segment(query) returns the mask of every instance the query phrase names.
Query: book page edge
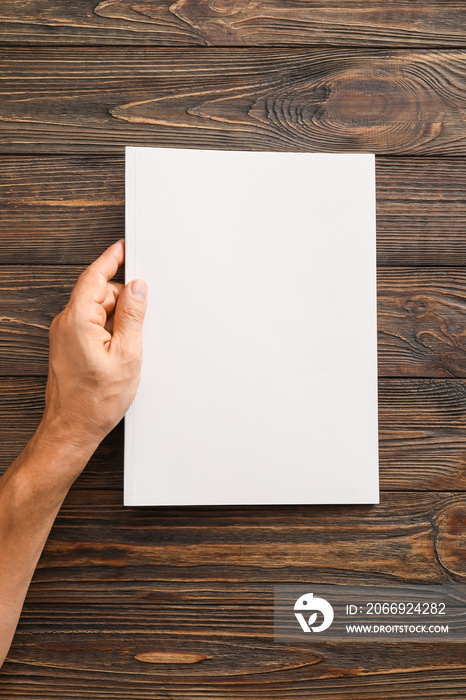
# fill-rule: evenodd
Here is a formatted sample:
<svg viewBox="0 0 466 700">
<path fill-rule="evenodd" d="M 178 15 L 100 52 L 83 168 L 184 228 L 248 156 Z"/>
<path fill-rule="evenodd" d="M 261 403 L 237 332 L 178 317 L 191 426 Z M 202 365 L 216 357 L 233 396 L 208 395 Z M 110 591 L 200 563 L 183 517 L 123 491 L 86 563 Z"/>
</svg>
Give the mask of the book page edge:
<svg viewBox="0 0 466 700">
<path fill-rule="evenodd" d="M 136 210 L 135 199 L 137 194 L 136 181 L 136 173 L 137 147 L 125 147 L 125 285 L 134 278 L 135 272 L 136 253 L 135 249 L 136 241 L 135 233 L 136 229 Z M 134 400 L 124 417 L 124 506 L 134 505 L 135 449 L 135 405 Z"/>
</svg>

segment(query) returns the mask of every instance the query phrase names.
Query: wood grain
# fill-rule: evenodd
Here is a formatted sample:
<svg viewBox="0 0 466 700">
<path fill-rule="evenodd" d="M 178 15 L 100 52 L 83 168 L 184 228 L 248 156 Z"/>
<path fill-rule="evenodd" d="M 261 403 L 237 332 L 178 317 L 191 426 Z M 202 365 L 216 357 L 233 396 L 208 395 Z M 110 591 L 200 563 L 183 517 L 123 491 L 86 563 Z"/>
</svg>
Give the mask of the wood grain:
<svg viewBox="0 0 466 700">
<path fill-rule="evenodd" d="M 395 268 L 385 267 L 378 270 L 378 369 L 380 377 L 466 377 L 466 270 L 462 268 Z M 0 322 L 0 376 L 46 375 L 48 362 L 48 328 L 53 318 L 66 304 L 72 287 L 84 266 L 60 265 L 26 266 L 7 265 L 0 268 L 0 300 L 2 316 Z M 358 310 L 353 308 L 351 312 L 357 318 Z"/>
<path fill-rule="evenodd" d="M 382 266 L 433 266 L 444 265 L 457 266 L 466 264 L 466 162 L 465 158 L 376 157 L 377 240 L 377 265 Z"/>
<path fill-rule="evenodd" d="M 294 643 L 292 647 L 276 644 L 271 639 L 273 614 L 270 589 L 252 599 L 249 607 L 230 600 L 227 594 L 223 611 L 219 599 L 201 601 L 180 595 L 170 622 L 162 612 L 163 597 L 158 605 L 125 608 L 128 614 L 107 606 L 99 608 L 99 625 L 91 609 L 60 607 L 54 610 L 48 606 L 26 608 L 5 669 L 4 688 L 26 686 L 28 675 L 34 672 L 33 697 L 39 697 L 47 682 L 56 689 L 45 697 L 71 697 L 70 681 L 79 678 L 80 691 L 85 697 L 102 698 L 113 691 L 114 697 L 133 698 L 191 697 L 268 698 L 309 698 L 309 686 L 314 698 L 387 698 L 387 685 L 391 686 L 389 698 L 414 698 L 414 688 L 418 697 L 428 698 L 428 687 L 438 690 L 434 697 L 454 697 L 442 693 L 459 688 L 465 677 L 464 644 L 388 643 L 327 644 L 316 642 L 311 645 Z M 135 657 L 152 649 L 171 656 L 175 652 L 204 658 L 197 663 L 188 665 L 183 663 L 143 664 Z M 55 617 L 62 620 L 56 627 L 49 621 Z M 215 631 L 208 632 L 209 621 Z M 242 595 L 251 595 L 246 588 Z M 168 685 L 170 696 L 164 693 Z"/>
<path fill-rule="evenodd" d="M 373 0 L 363 3 L 353 0 L 339 0 L 288 2 L 283 0 L 179 0 L 172 2 L 165 0 L 147 0 L 137 3 L 131 0 L 77 0 L 71 3 L 64 0 L 27 0 L 18 5 L 17 0 L 3 0 L 0 24 L 1 43 L 92 44 L 192 46 L 242 46 L 324 44 L 347 46 L 466 46 L 465 29 L 466 15 L 463 3 L 451 0 L 409 3 L 404 0 Z"/>
<path fill-rule="evenodd" d="M 379 376 L 440 376 L 466 377 L 466 270 L 453 268 L 381 268 L 378 272 L 378 351 Z"/>
<path fill-rule="evenodd" d="M 380 506 L 342 507 L 319 506 L 239 508 L 121 508 L 121 494 L 71 492 L 56 522 L 38 568 L 7 670 L 21 685 L 23 674 L 32 666 L 40 687 L 53 670 L 62 684 L 77 674 L 81 679 L 128 683 L 128 693 L 138 684 L 170 682 L 170 687 L 187 694 L 200 683 L 203 691 L 212 684 L 212 693 L 224 688 L 275 692 L 279 693 L 305 680 L 322 680 L 321 692 L 325 694 L 329 676 L 346 680 L 340 691 L 348 691 L 348 677 L 372 684 L 378 674 L 393 675 L 394 682 L 402 681 L 404 674 L 423 672 L 423 679 L 440 681 L 449 670 L 463 676 L 464 645 L 426 645 L 420 663 L 419 646 L 381 645 L 367 659 L 368 645 L 363 645 L 365 656 L 364 671 L 360 665 L 361 646 L 337 644 L 288 649 L 272 644 L 271 584 L 310 581 L 448 582 L 451 577 L 448 565 L 461 540 L 446 513 L 464 514 L 465 496 L 457 494 L 384 494 Z M 206 660 L 187 670 L 170 664 L 138 667 L 134 660 L 138 654 L 175 651 L 206 656 Z M 80 604 L 66 602 L 79 590 Z M 358 547 L 354 547 L 354 532 L 358 532 Z M 186 685 L 183 692 L 177 685 L 180 681 Z M 455 575 L 464 579 L 464 570 Z"/>
<path fill-rule="evenodd" d="M 435 379 L 431 380 L 381 379 L 378 386 L 379 409 L 380 486 L 383 491 L 440 491 L 445 490 L 466 491 L 466 382 L 460 379 Z M 0 474 L 16 458 L 39 423 L 42 411 L 45 386 L 45 378 L 14 377 L 0 379 Z M 123 491 L 123 424 L 119 425 L 103 442 L 75 484 L 74 489 L 105 489 Z"/>
<path fill-rule="evenodd" d="M 311 686 L 313 700 L 387 700 L 387 684 L 390 688 L 390 700 L 446 700 L 461 697 L 464 679 L 462 670 L 457 668 L 432 670 L 422 667 L 407 673 L 395 671 L 388 676 L 385 672 L 356 676 L 339 666 L 325 679 L 313 679 L 300 672 L 296 681 L 287 676 L 275 679 L 265 675 L 263 683 L 248 677 L 239 682 L 235 679 L 231 681 L 199 682 L 188 685 L 182 681 L 155 684 L 148 680 L 145 684 L 135 675 L 131 681 L 113 680 L 83 673 L 65 673 L 63 682 L 58 680 L 56 671 L 49 671 L 38 677 L 37 667 L 33 666 L 35 681 L 31 687 L 31 668 L 26 664 L 22 669 L 23 675 L 20 681 L 5 679 L 5 692 L 10 694 L 0 696 L 9 700 L 13 698 L 42 699 L 75 700 L 80 697 L 92 700 L 102 700 L 108 690 L 111 697 L 126 700 L 166 700 L 174 697 L 180 700 L 204 700 L 208 691 L 210 698 L 229 700 L 289 700 L 290 696 L 297 700 L 308 700 Z M 365 646 L 359 650 L 362 657 L 372 656 L 372 649 Z M 253 664 L 255 645 L 245 649 Z M 396 663 L 397 656 L 387 652 L 387 659 Z M 416 647 L 419 654 L 424 651 Z M 361 668 L 365 667 L 365 662 L 361 662 Z M 336 656 L 341 649 L 336 648 Z"/>
<path fill-rule="evenodd" d="M 51 580 L 71 583 L 104 581 L 109 576 L 113 582 L 108 593 L 108 601 L 119 581 L 164 581 L 203 582 L 212 581 L 234 582 L 291 583 L 301 580 L 338 581 L 367 581 L 445 583 L 451 580 L 464 581 L 466 577 L 466 558 L 458 559 L 457 554 L 464 541 L 463 528 L 458 524 L 466 512 L 466 493 L 432 493 L 402 492 L 381 494 L 381 503 L 377 505 L 325 506 L 149 507 L 131 508 L 122 506 L 122 492 L 74 489 L 67 497 L 50 535 L 34 579 L 43 591 Z"/>
<path fill-rule="evenodd" d="M 109 245 L 124 236 L 124 157 L 111 155 L 99 156 L 80 155 L 64 157 L 60 156 L 23 156 L 12 155 L 0 157 L 0 168 L 2 175 L 0 186 L 0 263 L 33 264 L 89 264 Z"/>
<path fill-rule="evenodd" d="M 3 77 L 0 95 L 0 134 L 2 153 L 120 151 L 124 145 L 141 145 L 290 151 L 367 152 L 386 154 L 459 156 L 466 154 L 465 109 L 466 103 L 465 50 L 426 50 L 410 51 L 324 48 L 296 49 L 211 48 L 207 49 L 106 48 L 104 57 L 100 50 L 88 47 L 67 49 L 64 61 L 62 48 L 12 48 L 0 50 L 0 71 Z"/>
<path fill-rule="evenodd" d="M 465 582 L 466 565 L 458 556 L 464 536 L 458 524 L 466 515 L 466 495 L 457 493 L 417 494 L 412 493 L 384 494 L 378 506 L 297 506 L 205 508 L 122 508 L 119 492 L 71 491 L 58 517 L 35 575 L 3 676 L 2 697 L 38 697 L 49 689 L 47 697 L 73 697 L 72 683 L 80 679 L 78 695 L 99 698 L 104 691 L 122 698 L 163 697 L 166 688 L 177 697 L 273 697 L 309 697 L 310 682 L 317 698 L 385 698 L 388 685 L 391 698 L 429 697 L 435 687 L 435 697 L 446 697 L 465 683 L 464 643 L 411 644 L 407 643 L 294 643 L 291 647 L 273 643 L 273 585 L 280 583 L 358 583 L 387 584 Z M 140 663 L 141 655 L 152 656 L 153 663 Z"/>
<path fill-rule="evenodd" d="M 230 635 L 220 635 L 209 629 L 209 619 L 213 628 L 217 618 L 214 607 L 201 608 L 206 634 L 191 636 L 191 620 L 183 627 L 182 616 L 189 606 L 178 606 L 173 619 L 171 636 L 159 631 L 159 618 L 146 608 L 134 609 L 131 623 L 118 611 L 99 608 L 99 618 L 109 626 L 104 630 L 87 614 L 89 632 L 79 630 L 81 612 L 62 608 L 33 610 L 21 621 L 10 655 L 11 661 L 5 664 L 1 697 L 54 698 L 67 699 L 83 697 L 99 700 L 110 696 L 126 700 L 180 698 L 230 698 L 234 700 L 308 698 L 312 688 L 312 697 L 324 700 L 387 700 L 405 700 L 459 697 L 465 679 L 464 644 L 386 643 L 330 644 L 316 643 L 310 648 L 294 644 L 292 648 L 271 642 L 270 635 L 272 618 L 270 607 L 232 609 L 226 604 L 223 617 L 229 621 Z M 134 658 L 140 649 L 184 650 L 208 657 L 198 664 L 143 664 Z M 49 621 L 61 615 L 68 630 L 58 631 Z M 33 627 L 27 620 L 35 615 L 41 624 Z"/>
<path fill-rule="evenodd" d="M 0 264 L 89 264 L 105 248 L 124 234 L 124 155 L 94 155 L 60 156 L 0 156 L 0 168 L 2 175 L 0 186 Z M 466 264 L 466 198 L 466 158 L 387 157 L 379 156 L 376 160 L 377 245 L 377 262 L 379 266 L 457 266 Z"/>
<path fill-rule="evenodd" d="M 0 223 L 0 471 L 15 458 L 38 423 L 43 407 L 50 321 L 66 302 L 78 273 L 124 230 L 124 145 L 140 145 L 290 151 L 376 152 L 379 343 L 379 413 L 381 504 L 374 506 L 297 506 L 206 508 L 123 508 L 123 424 L 106 438 L 70 491 L 41 557 L 0 683 L 1 700 L 105 700 L 290 700 L 449 700 L 466 696 L 466 643 L 305 643 L 288 646 L 273 643 L 273 584 L 278 583 L 466 583 L 466 254 L 465 223 L 466 7 L 458 1 L 354 0 L 174 0 L 75 0 L 4 0 L 0 12 L 0 156 L 2 209 Z"/>
</svg>

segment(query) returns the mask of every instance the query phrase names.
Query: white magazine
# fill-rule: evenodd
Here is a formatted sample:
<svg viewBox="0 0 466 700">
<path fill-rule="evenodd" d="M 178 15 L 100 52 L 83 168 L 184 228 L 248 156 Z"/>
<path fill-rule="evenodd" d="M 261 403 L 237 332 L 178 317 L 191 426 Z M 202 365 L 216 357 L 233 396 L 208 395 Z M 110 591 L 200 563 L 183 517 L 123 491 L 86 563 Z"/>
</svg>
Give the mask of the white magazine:
<svg viewBox="0 0 466 700">
<path fill-rule="evenodd" d="M 127 147 L 126 152 L 126 281 L 142 277 L 149 284 L 148 305 L 144 329 L 144 359 L 138 394 L 125 419 L 125 468 L 124 501 L 126 505 L 198 505 L 378 503 L 375 156 L 371 154 L 339 154 L 232 151 Z"/>
</svg>

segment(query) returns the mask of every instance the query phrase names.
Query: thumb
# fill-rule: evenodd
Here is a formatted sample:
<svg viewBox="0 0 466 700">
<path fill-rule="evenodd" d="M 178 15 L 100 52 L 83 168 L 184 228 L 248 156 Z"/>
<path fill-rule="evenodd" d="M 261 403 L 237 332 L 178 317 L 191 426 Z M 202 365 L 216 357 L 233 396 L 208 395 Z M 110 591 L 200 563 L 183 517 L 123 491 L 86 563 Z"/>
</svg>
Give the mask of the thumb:
<svg viewBox="0 0 466 700">
<path fill-rule="evenodd" d="M 114 325 L 114 329 L 113 336 L 117 338 L 119 345 L 124 352 L 128 351 L 132 353 L 141 351 L 142 345 L 142 331 L 147 302 L 147 284 L 142 280 L 137 279 L 130 282 L 124 287 L 118 299 L 115 310 Z"/>
</svg>

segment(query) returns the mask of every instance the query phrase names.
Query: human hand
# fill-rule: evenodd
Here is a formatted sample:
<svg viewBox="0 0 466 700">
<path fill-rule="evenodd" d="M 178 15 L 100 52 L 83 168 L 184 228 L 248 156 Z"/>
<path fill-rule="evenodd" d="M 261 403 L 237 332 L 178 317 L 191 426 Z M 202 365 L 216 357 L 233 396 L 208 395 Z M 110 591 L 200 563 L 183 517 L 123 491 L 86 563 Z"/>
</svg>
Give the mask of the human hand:
<svg viewBox="0 0 466 700">
<path fill-rule="evenodd" d="M 80 275 L 65 309 L 53 320 L 50 330 L 49 372 L 46 391 L 46 407 L 40 426 L 22 452 L 0 479 L 0 667 L 8 653 L 31 577 L 55 517 L 72 483 L 84 467 L 100 441 L 121 419 L 134 398 L 139 381 L 142 358 L 142 328 L 146 306 L 147 286 L 142 280 L 134 280 L 125 286 L 110 281 L 124 260 L 124 243 L 122 239 L 110 247 Z"/>
<path fill-rule="evenodd" d="M 52 322 L 49 335 L 50 341 L 49 372 L 46 391 L 46 407 L 40 428 L 51 440 L 64 440 L 88 451 L 90 456 L 100 442 L 123 417 L 135 396 L 139 381 L 142 361 L 142 328 L 146 308 L 147 286 L 143 280 L 134 280 L 125 286 L 111 281 L 117 270 L 124 260 L 124 241 L 120 240 L 111 246 L 80 275 L 65 308 Z"/>
</svg>

